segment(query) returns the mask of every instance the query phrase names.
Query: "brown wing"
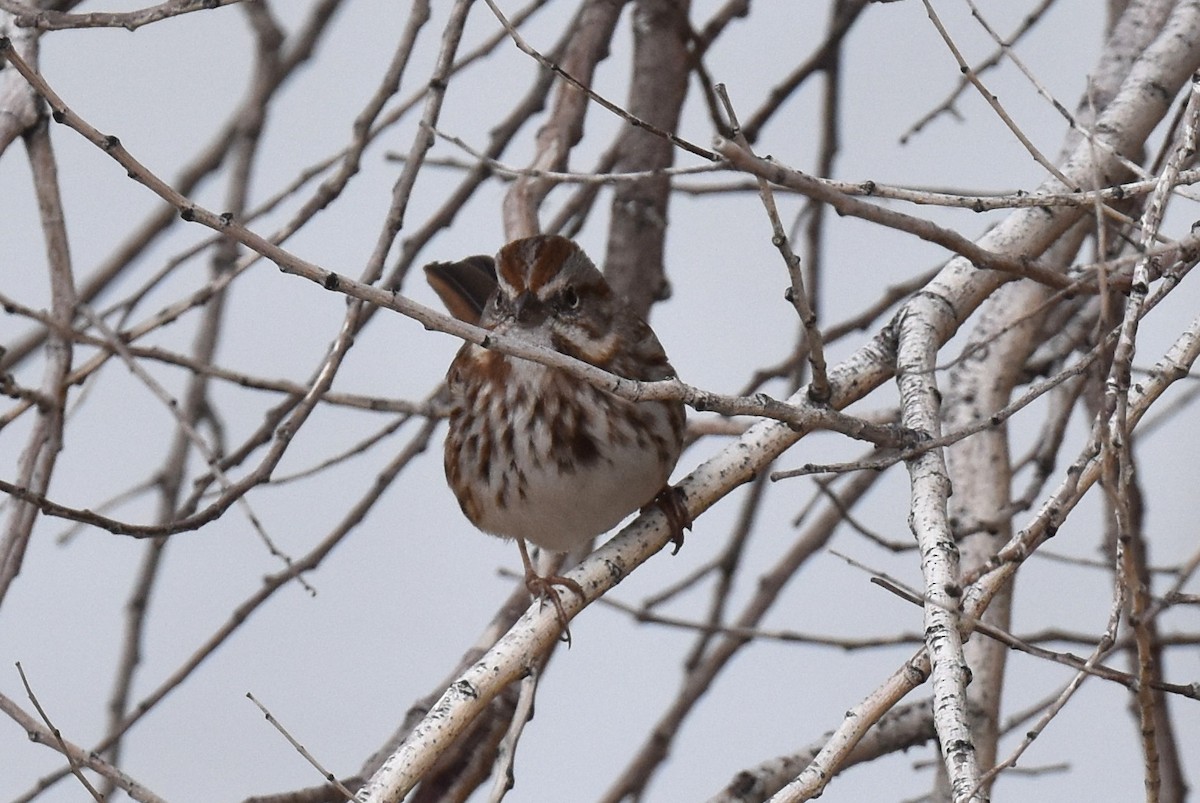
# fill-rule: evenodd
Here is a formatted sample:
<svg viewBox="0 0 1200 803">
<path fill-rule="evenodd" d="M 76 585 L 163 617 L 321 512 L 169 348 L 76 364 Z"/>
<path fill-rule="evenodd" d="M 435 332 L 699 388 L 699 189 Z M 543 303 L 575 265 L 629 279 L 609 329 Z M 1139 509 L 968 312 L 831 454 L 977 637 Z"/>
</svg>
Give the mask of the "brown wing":
<svg viewBox="0 0 1200 803">
<path fill-rule="evenodd" d="M 621 376 L 642 381 L 653 381 L 672 378 L 676 375 L 659 340 L 649 325 L 630 310 L 621 309 L 614 318 L 614 325 L 624 330 L 628 336 L 628 349 L 615 355 L 609 370 Z"/>
<path fill-rule="evenodd" d="M 427 281 L 454 317 L 469 323 L 478 325 L 484 308 L 497 286 L 494 262 L 491 256 L 477 255 L 452 263 L 432 263 L 424 267 Z"/>
</svg>

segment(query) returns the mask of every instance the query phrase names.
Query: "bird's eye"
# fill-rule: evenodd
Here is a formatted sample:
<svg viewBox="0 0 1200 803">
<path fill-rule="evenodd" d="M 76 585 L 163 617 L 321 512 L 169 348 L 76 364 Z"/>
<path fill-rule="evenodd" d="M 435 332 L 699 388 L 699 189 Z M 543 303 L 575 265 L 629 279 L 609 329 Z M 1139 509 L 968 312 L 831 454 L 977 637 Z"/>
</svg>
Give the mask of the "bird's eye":
<svg viewBox="0 0 1200 803">
<path fill-rule="evenodd" d="M 580 304 L 580 299 L 576 290 L 572 287 L 568 286 L 562 292 L 560 296 L 562 307 L 568 310 L 577 310 Z"/>
</svg>

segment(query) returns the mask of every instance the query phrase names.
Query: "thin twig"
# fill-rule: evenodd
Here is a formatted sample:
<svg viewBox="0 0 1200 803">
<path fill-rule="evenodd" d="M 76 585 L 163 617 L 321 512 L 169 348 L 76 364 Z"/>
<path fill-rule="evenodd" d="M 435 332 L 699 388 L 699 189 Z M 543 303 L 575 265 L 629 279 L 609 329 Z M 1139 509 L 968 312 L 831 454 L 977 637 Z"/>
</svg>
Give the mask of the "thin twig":
<svg viewBox="0 0 1200 803">
<path fill-rule="evenodd" d="M 94 799 L 103 803 L 104 797 L 99 791 L 95 789 L 81 771 L 80 765 L 70 751 L 58 728 L 51 721 L 32 689 L 21 663 L 17 662 L 16 667 L 27 695 L 42 721 L 53 736 L 56 743 L 56 749 L 68 758 L 70 765 L 71 772 Z"/>
<path fill-rule="evenodd" d="M 354 796 L 333 773 L 325 769 L 317 759 L 297 740 L 290 733 L 273 715 L 251 692 L 247 692 L 246 697 L 257 706 L 264 715 L 267 721 L 291 744 L 294 749 L 320 773 L 327 783 L 336 789 L 348 800 L 353 800 Z"/>
<path fill-rule="evenodd" d="M 806 337 L 804 345 L 807 351 L 812 371 L 812 376 L 809 389 L 809 396 L 816 404 L 824 404 L 831 397 L 822 335 L 818 326 L 816 314 L 805 290 L 800 260 L 793 251 L 780 219 L 770 184 L 766 179 L 760 176 L 758 180 L 760 197 L 768 216 L 773 233 L 772 242 L 782 255 L 790 280 L 789 299 L 794 306 L 803 326 Z M 725 85 L 718 83 L 715 88 L 728 118 L 733 141 L 753 156 L 749 142 L 743 134 Z"/>
<path fill-rule="evenodd" d="M 600 95 L 528 44 L 496 4 L 493 0 L 484 0 L 520 50 L 533 58 L 546 69 L 551 70 L 595 102 L 635 126 L 648 131 L 669 141 L 679 147 L 713 162 L 719 161 L 719 157 L 711 151 L 696 145 L 678 136 L 672 132 L 662 130 L 642 119 L 635 117 L 623 108 Z"/>
</svg>

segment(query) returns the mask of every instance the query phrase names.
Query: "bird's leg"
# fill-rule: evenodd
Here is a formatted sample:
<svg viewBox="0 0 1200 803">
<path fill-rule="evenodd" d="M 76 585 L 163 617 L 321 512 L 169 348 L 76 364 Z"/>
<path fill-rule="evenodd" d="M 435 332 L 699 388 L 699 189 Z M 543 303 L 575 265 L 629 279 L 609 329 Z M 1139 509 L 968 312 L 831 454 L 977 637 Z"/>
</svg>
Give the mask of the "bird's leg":
<svg viewBox="0 0 1200 803">
<path fill-rule="evenodd" d="M 652 506 L 657 506 L 667 518 L 672 533 L 671 540 L 674 545 L 672 555 L 677 554 L 684 543 L 684 530 L 690 530 L 692 526 L 692 520 L 686 505 L 686 497 L 684 493 L 679 487 L 667 485 L 652 501 L 642 508 L 643 513 Z"/>
<path fill-rule="evenodd" d="M 563 639 L 569 646 L 571 642 L 568 620 L 558 592 L 552 586 L 559 585 L 577 594 L 581 599 L 585 599 L 582 587 L 575 581 L 569 578 L 554 574 L 546 576 L 539 575 L 534 566 L 524 539 L 516 538 L 525 570 L 525 584 L 531 595 L 542 601 L 549 599 L 555 608 L 556 614 L 563 631 Z"/>
</svg>

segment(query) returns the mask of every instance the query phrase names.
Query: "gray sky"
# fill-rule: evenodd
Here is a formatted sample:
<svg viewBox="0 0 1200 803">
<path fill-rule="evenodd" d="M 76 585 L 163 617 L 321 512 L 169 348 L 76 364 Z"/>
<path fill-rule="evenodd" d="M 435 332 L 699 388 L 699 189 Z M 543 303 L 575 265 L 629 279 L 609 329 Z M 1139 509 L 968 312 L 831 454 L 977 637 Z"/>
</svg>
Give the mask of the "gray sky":
<svg viewBox="0 0 1200 803">
<path fill-rule="evenodd" d="M 124 768 L 170 801 L 218 801 L 312 785 L 321 780 L 244 697 L 250 691 L 332 772 L 348 775 L 390 734 L 413 701 L 436 688 L 512 587 L 497 571 L 520 567 L 515 546 L 474 532 L 443 483 L 439 430 L 434 444 L 309 579 L 316 596 L 293 584 L 280 592 L 126 738 Z M 1044 173 L 975 94 L 962 96 L 959 121 L 944 115 L 902 147 L 899 137 L 954 86 L 959 72 L 917 1 L 870 6 L 848 48 L 838 178 L 999 192 L 1036 187 Z M 41 72 L 69 105 L 169 180 L 240 100 L 252 52 L 243 13 L 231 7 L 127 31 L 91 30 L 47 34 Z M 26 702 L 12 662 L 20 661 L 47 711 L 68 739 L 87 746 L 102 736 L 126 599 L 145 547 L 136 541 L 87 528 L 62 547 L 63 521 L 43 519 L 0 615 L 0 692 Z M 573 622 L 574 647 L 557 653 L 520 746 L 512 801 L 598 797 L 678 687 L 689 634 L 633 624 L 626 616 L 597 603 Z M 795 313 L 781 297 L 786 281 L 759 199 L 747 194 L 673 200 L 666 261 L 675 296 L 654 311 L 653 324 L 685 382 L 734 394 L 757 366 L 786 357 L 795 337 Z M 688 721 L 648 794 L 655 801 L 703 800 L 743 768 L 817 739 L 914 651 L 910 646 L 859 653 L 764 642 L 745 650 Z M 332 36 L 286 91 L 272 117 L 253 183 L 256 200 L 270 195 L 310 164 L 339 150 L 392 53 L 404 20 L 390 2 L 354 2 L 340 12 Z M 170 539 L 133 695 L 139 700 L 186 659 L 278 568 L 237 508 L 212 525 Z M 66 504 L 91 508 L 145 480 L 165 454 L 174 421 L 138 380 L 114 361 L 76 399 L 51 495 Z M 1024 757 L 1023 767 L 1070 762 L 1069 771 L 1003 779 L 997 798 L 1133 800 L 1141 795 L 1140 759 L 1123 689 L 1093 680 Z M 318 364 L 342 319 L 345 299 L 262 263 L 238 282 L 217 362 L 230 369 L 303 382 Z M 87 276 L 157 203 L 150 193 L 72 131 L 54 128 L 76 276 Z M 868 636 L 921 631 L 921 612 L 870 584 L 866 574 L 825 553 L 802 570 L 764 626 L 813 633 Z M 759 5 L 709 52 L 705 65 L 741 108 L 752 109 L 825 30 L 827 5 L 804 1 L 783 9 Z M 400 167 L 384 151 L 406 152 L 416 131 L 413 115 L 371 147 L 347 193 L 286 246 L 313 263 L 355 276 L 370 255 Z M 418 427 L 412 421 L 394 438 L 327 473 L 251 493 L 249 503 L 279 548 L 295 557 L 324 536 Z M 853 220 L 830 222 L 823 320 L 855 314 L 883 287 L 943 263 L 942 249 Z M 359 340 L 335 390 L 419 400 L 437 385 L 458 343 L 397 315 L 381 313 Z M 1107 616 L 1107 574 L 1034 560 L 1018 581 L 1014 630 L 1054 627 L 1099 634 Z M 42 246 L 23 150 L 15 146 L 0 159 L 0 263 L 4 293 L 34 308 L 48 305 Z M 1018 51 L 1050 93 L 1072 109 L 1099 50 L 1102 20 L 1092 3 L 1059 3 Z M 511 49 L 456 80 L 438 126 L 478 147 L 534 73 L 527 57 Z M 658 555 L 617 588 L 615 598 L 635 604 L 714 557 L 737 517 L 743 488 L 700 517 L 679 556 Z M 908 800 L 926 793 L 932 773 L 910 769 L 935 755 L 929 746 L 852 770 L 829 786 L 824 801 Z M 294 442 L 276 477 L 307 469 L 382 427 L 390 416 L 321 407 Z M 749 570 L 733 606 L 749 598 L 750 581 L 795 538 L 790 522 L 810 494 L 807 479 L 774 485 L 745 559 Z M 815 82 L 793 97 L 755 147 L 801 169 L 812 166 L 821 99 Z M 425 251 L 419 263 L 496 250 L 503 238 L 496 181 Z M 1195 488 L 1195 432 L 1176 428 L 1146 438 L 1143 483 L 1169 500 Z M 1066 126 L 1010 64 L 984 78 L 1040 149 L 1055 156 Z M 61 762 L 6 720 L 0 723 L 0 799 L 15 798 Z M 1003 711 L 1013 713 L 1053 693 L 1071 676 L 1067 669 L 1014 654 Z M 1196 548 L 1192 504 L 1158 504 L 1150 513 L 1157 563 L 1174 563 Z M 897 466 L 858 515 L 892 540 L 907 540 L 907 476 Z M 845 529 L 831 547 L 919 586 L 915 554 L 891 555 Z M 240 443 L 269 405 L 257 394 L 218 383 L 230 444 Z M 411 231 L 441 205 L 457 174 L 429 167 L 418 180 L 407 217 Z M 779 467 L 858 457 L 863 447 L 837 436 L 818 434 L 783 456 Z M 207 232 L 194 226 L 174 233 L 101 306 L 122 296 Z M 1051 545 L 1058 552 L 1098 558 L 1096 498 Z M 1148 323 L 1149 363 L 1196 308 L 1195 297 L 1180 294 Z M 960 2 L 937 4 L 971 62 L 992 51 Z M 194 259 L 138 309 L 138 320 L 206 280 L 207 261 Z M 427 80 L 447 4 L 439 5 L 399 94 L 407 98 Z M 609 98 L 623 99 L 630 39 L 627 20 L 596 85 Z M 573 169 L 586 170 L 620 123 L 596 107 Z M 919 206 L 917 213 L 976 236 L 1002 217 Z M 30 425 L 24 419 L 0 431 L 0 477 L 11 479 Z M 549 48 L 571 4 L 557 3 L 525 32 L 533 45 Z M 682 133 L 703 146 L 714 135 L 693 84 Z M 1183 756 L 1200 756 L 1200 718 L 1175 701 Z M 982 3 L 996 29 L 1009 32 L 1033 3 Z M 606 201 L 578 239 L 596 259 L 604 254 Z M 187 351 L 195 314 L 155 335 L 154 344 Z M 1173 681 L 1195 681 L 1200 666 L 1194 648 L 1167 664 Z M 681 477 L 726 443 L 710 438 L 685 454 L 675 475 Z M 696 591 L 676 599 L 664 612 L 698 619 L 708 598 Z M 151 522 L 154 501 L 146 495 L 111 513 L 124 520 Z M 485 5 L 475 4 L 467 47 L 497 28 Z M 0 314 L 0 344 L 27 331 L 23 319 Z M 80 801 L 82 790 L 65 780 L 39 800 Z M 222 209 L 222 180 L 194 193 L 199 203 Z M 437 301 L 414 273 L 404 292 L 431 306 Z M 1033 419 L 1013 431 L 1015 453 L 1037 436 Z M 871 337 L 872 329 L 830 349 L 836 361 Z M 518 165 L 532 153 L 532 129 L 505 160 Z M 185 375 L 163 366 L 155 376 L 177 392 Z M 1078 419 L 1064 454 L 1073 457 L 1086 431 Z M 718 3 L 696 2 L 692 19 L 705 21 Z M 1172 614 L 1178 627 L 1196 630 L 1194 612 Z M 302 6 L 279 3 L 274 11 L 286 21 Z M 443 141 L 433 155 L 467 158 Z M 785 220 L 792 221 L 801 204 L 784 199 Z M 27 368 L 17 378 L 36 387 L 38 373 Z M 267 233 L 286 215 L 253 224 Z"/>
</svg>

